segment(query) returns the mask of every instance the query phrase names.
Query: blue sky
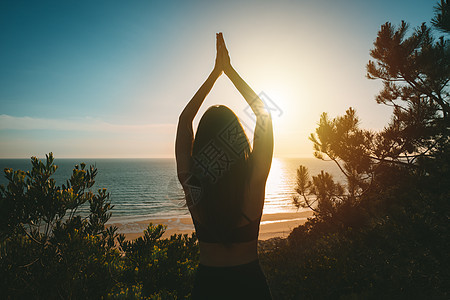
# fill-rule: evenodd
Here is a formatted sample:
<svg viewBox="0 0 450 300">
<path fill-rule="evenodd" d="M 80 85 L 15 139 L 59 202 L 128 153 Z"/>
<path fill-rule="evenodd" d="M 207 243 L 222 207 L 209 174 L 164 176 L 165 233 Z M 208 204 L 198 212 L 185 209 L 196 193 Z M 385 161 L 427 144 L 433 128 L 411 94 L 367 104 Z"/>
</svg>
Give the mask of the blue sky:
<svg viewBox="0 0 450 300">
<path fill-rule="evenodd" d="M 251 1 L 2 1 L 0 5 L 0 154 L 1 158 L 40 156 L 52 151 L 56 157 L 92 158 L 101 157 L 173 157 L 175 132 L 178 115 L 213 68 L 215 53 L 215 32 L 223 31 L 234 67 L 257 93 L 264 92 L 283 112 L 274 119 L 276 156 L 312 156 L 312 146 L 307 137 L 314 129 L 321 113 L 325 111 L 334 116 L 343 114 L 350 105 L 357 110 L 364 128 L 381 129 L 389 121 L 390 110 L 375 103 L 374 98 L 382 83 L 365 79 L 365 68 L 377 31 L 387 21 L 397 24 L 404 19 L 414 27 L 431 20 L 436 1 L 425 0 L 333 1 Z M 209 106 L 218 103 L 230 106 L 247 125 L 253 122 L 245 114 L 246 104 L 226 77 L 221 76 L 199 114 Z"/>
</svg>

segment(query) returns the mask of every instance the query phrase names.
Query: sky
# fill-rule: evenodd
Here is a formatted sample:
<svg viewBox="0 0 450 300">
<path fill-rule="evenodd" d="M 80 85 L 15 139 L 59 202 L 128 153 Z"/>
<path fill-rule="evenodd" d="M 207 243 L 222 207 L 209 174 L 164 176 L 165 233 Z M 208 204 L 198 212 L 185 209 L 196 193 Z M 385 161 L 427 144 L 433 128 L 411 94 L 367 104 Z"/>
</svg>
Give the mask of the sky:
<svg viewBox="0 0 450 300">
<path fill-rule="evenodd" d="M 405 19 L 413 28 L 425 21 L 429 26 L 437 1 L 423 0 L 369 0 L 225 1 L 4 1 L 0 2 L 0 158 L 27 158 L 53 152 L 56 158 L 129 158 L 174 157 L 174 144 L 178 116 L 212 70 L 215 58 L 215 32 L 223 32 L 233 66 L 244 79 L 271 107 L 274 126 L 274 157 L 312 157 L 313 149 L 308 137 L 315 129 L 323 111 L 334 117 L 344 114 L 349 107 L 356 109 L 363 128 L 381 130 L 389 121 L 392 110 L 375 102 L 374 97 L 381 88 L 381 82 L 367 79 L 365 67 L 370 58 L 369 53 L 381 25 L 388 21 L 396 25 Z M 251 140 L 254 123 L 248 112 L 247 104 L 226 76 L 222 74 L 206 99 L 194 122 L 195 127 L 204 111 L 211 105 L 220 104 L 230 106 L 241 119 Z"/>
</svg>

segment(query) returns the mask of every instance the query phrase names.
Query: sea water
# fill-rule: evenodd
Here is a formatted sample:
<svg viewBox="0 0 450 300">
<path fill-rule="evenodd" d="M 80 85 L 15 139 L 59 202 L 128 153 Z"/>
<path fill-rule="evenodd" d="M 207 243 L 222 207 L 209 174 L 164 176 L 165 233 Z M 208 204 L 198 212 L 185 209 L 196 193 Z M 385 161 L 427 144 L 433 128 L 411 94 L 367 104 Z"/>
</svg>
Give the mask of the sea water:
<svg viewBox="0 0 450 300">
<path fill-rule="evenodd" d="M 99 170 L 96 179 L 96 183 L 93 188 L 94 193 L 98 188 L 106 188 L 111 196 L 111 203 L 115 207 L 111 210 L 112 214 L 111 222 L 119 222 L 124 223 L 148 219 L 167 218 L 175 218 L 189 215 L 185 204 L 183 191 L 177 179 L 175 159 L 54 159 L 58 168 L 54 175 L 57 185 L 64 184 L 71 174 L 74 166 L 83 162 L 88 166 L 93 165 Z M 336 180 L 342 182 L 344 178 L 342 174 L 334 163 L 313 158 L 274 158 L 266 185 L 266 195 L 263 214 L 267 214 L 299 211 L 293 204 L 293 198 L 295 194 L 296 172 L 299 165 L 303 165 L 309 168 L 309 175 L 316 175 L 322 170 L 326 171 L 333 175 Z M 30 159 L 0 159 L 0 166 L 2 170 L 6 168 L 19 169 L 26 171 L 31 169 Z M 7 185 L 7 181 L 3 174 L 0 178 L 0 184 Z M 85 213 L 89 210 L 87 204 L 80 212 Z"/>
</svg>

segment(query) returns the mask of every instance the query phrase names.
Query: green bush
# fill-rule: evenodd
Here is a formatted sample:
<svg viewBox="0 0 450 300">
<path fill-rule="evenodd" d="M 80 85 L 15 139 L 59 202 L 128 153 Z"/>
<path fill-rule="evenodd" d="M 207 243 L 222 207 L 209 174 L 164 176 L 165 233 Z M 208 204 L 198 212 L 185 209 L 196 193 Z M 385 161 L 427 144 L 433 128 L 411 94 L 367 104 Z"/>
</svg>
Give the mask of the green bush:
<svg viewBox="0 0 450 300">
<path fill-rule="evenodd" d="M 32 169 L 29 173 L 19 170 L 4 169 L 9 184 L 0 188 L 0 289 L 3 297 L 15 299 L 52 299 L 56 298 L 71 299 L 107 298 L 128 299 L 181 299 L 189 296 L 194 273 L 198 262 L 198 246 L 195 236 L 174 235 L 167 239 L 160 239 L 165 229 L 162 225 L 150 224 L 142 237 L 132 241 L 125 241 L 124 235 L 117 234 L 117 227 L 105 225 L 111 216 L 110 195 L 103 189 L 99 189 L 95 195 L 90 189 L 94 186 L 97 169 L 91 166 L 88 170 L 84 164 L 75 166 L 71 178 L 61 187 L 57 186 L 52 176 L 57 169 L 51 152 L 44 163 L 36 158 L 32 158 Z M 89 203 L 89 213 L 84 215 L 77 212 L 81 206 Z"/>
<path fill-rule="evenodd" d="M 436 42 L 430 28 L 424 24 L 407 37 L 407 23 L 403 22 L 396 28 L 389 23 L 383 24 L 370 54 L 375 59 L 367 64 L 368 78 L 381 80 L 385 86 L 376 98 L 376 102 L 394 107 L 391 121 L 380 133 L 361 129 L 355 111 L 350 108 L 345 115 L 331 119 L 324 113 L 315 132 L 310 138 L 314 145 L 314 155 L 321 160 L 326 158 L 335 162 L 346 178 L 346 183 L 336 183 L 330 174 L 323 171 L 310 179 L 307 168 L 300 166 L 297 173 L 297 195 L 293 203 L 298 207 L 310 207 L 315 216 L 291 232 L 290 237 L 262 250 L 260 257 L 275 299 L 449 299 L 450 258 L 447 253 L 450 246 L 449 214 L 450 210 L 450 114 L 449 95 L 450 69 L 450 48 L 443 36 Z M 448 13 L 450 6 L 448 1 L 442 1 L 435 22 L 441 30 L 448 32 Z"/>
</svg>

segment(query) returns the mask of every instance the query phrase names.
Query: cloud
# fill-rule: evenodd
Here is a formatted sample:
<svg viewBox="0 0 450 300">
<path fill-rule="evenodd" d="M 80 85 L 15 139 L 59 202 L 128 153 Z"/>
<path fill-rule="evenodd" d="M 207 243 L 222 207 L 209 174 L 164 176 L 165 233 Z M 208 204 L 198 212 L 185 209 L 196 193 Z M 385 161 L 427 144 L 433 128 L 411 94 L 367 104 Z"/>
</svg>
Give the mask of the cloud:
<svg viewBox="0 0 450 300">
<path fill-rule="evenodd" d="M 26 117 L 16 117 L 4 114 L 0 115 L 0 130 L 44 130 L 67 131 L 107 132 L 139 132 L 156 130 L 161 131 L 166 131 L 164 130 L 173 131 L 177 125 L 168 123 L 154 124 L 126 125 L 109 123 L 104 121 L 92 118 L 68 119 L 51 119 Z"/>
</svg>

